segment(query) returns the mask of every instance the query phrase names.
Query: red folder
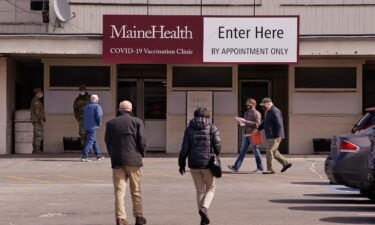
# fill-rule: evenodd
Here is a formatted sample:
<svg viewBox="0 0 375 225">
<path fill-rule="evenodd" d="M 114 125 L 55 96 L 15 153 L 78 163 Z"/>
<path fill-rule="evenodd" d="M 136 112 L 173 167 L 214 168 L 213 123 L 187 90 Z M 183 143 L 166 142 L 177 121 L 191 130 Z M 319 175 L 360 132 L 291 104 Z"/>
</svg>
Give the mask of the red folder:
<svg viewBox="0 0 375 225">
<path fill-rule="evenodd" d="M 251 141 L 252 145 L 262 145 L 263 143 L 263 137 L 262 133 L 258 132 L 254 133 L 248 138 L 251 138 Z"/>
</svg>

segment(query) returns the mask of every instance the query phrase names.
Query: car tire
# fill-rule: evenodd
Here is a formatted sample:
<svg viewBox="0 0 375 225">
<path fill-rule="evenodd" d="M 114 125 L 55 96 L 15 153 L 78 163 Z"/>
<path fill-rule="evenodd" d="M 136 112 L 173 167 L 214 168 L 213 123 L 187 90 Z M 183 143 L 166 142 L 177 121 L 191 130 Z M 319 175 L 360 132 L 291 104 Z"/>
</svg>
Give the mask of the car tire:
<svg viewBox="0 0 375 225">
<path fill-rule="evenodd" d="M 362 190 L 364 189 L 360 190 L 360 194 L 365 197 L 371 200 L 371 201 L 375 201 L 375 190 Z"/>
</svg>

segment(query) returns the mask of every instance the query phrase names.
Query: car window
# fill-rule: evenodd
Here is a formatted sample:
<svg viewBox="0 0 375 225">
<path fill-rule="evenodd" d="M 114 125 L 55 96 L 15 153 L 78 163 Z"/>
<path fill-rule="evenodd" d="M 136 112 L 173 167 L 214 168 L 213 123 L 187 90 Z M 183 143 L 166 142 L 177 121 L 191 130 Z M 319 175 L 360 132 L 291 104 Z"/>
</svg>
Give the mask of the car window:
<svg viewBox="0 0 375 225">
<path fill-rule="evenodd" d="M 366 126 L 369 121 L 369 120 L 372 116 L 372 114 L 368 113 L 364 115 L 361 119 L 356 125 L 356 127 L 360 129 Z"/>
<path fill-rule="evenodd" d="M 370 114 L 372 115 L 370 119 L 367 121 L 369 121 L 368 126 L 374 126 L 375 124 L 375 113 Z"/>
</svg>

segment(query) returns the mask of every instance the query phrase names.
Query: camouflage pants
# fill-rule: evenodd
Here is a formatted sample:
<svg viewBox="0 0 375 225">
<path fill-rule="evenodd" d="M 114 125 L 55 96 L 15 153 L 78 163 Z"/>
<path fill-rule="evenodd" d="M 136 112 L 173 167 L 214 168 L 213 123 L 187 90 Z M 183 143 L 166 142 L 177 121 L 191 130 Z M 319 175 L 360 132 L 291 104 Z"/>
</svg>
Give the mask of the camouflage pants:
<svg viewBox="0 0 375 225">
<path fill-rule="evenodd" d="M 43 133 L 43 125 L 40 123 L 32 123 L 33 127 L 33 150 L 36 151 L 41 151 L 42 147 Z"/>
<path fill-rule="evenodd" d="M 83 121 L 79 121 L 79 135 L 81 139 L 81 145 L 83 148 L 86 144 L 86 133 L 83 125 Z"/>
</svg>

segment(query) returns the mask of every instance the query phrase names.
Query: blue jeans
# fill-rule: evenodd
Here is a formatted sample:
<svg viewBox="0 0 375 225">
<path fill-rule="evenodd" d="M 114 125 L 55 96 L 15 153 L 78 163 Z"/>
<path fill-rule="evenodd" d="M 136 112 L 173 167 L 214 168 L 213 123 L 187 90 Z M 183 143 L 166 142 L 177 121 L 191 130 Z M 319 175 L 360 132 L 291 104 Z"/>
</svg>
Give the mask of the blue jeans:
<svg viewBox="0 0 375 225">
<path fill-rule="evenodd" d="M 86 130 L 86 143 L 85 147 L 83 151 L 82 158 L 88 158 L 88 154 L 91 148 L 93 149 L 96 155 L 96 157 L 100 157 L 101 155 L 101 151 L 100 153 L 99 147 L 97 143 L 96 136 L 96 129 L 92 129 L 94 130 Z"/>
<path fill-rule="evenodd" d="M 242 146 L 238 157 L 233 167 L 237 170 L 239 170 L 248 150 L 251 145 L 252 147 L 256 162 L 258 170 L 263 171 L 264 169 L 262 164 L 262 160 L 260 151 L 258 145 L 252 146 L 251 142 L 250 138 L 248 137 L 244 137 L 243 140 Z"/>
</svg>

